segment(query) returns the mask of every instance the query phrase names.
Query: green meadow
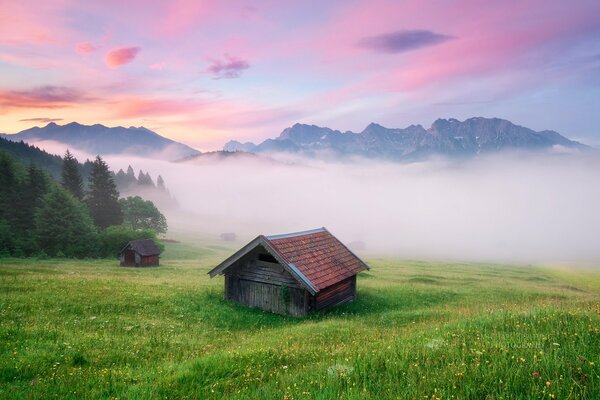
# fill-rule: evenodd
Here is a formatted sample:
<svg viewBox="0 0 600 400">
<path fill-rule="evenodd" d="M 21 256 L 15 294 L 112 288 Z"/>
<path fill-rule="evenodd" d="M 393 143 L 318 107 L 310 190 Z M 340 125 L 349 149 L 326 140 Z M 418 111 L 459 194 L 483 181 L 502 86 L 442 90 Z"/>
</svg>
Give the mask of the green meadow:
<svg viewBox="0 0 600 400">
<path fill-rule="evenodd" d="M 411 261 L 366 258 L 373 270 L 358 275 L 358 298 L 352 303 L 302 319 L 269 314 L 223 301 L 222 278 L 209 279 L 206 273 L 233 250 L 219 245 L 206 247 L 167 243 L 161 267 L 141 269 L 119 267 L 116 260 L 56 260 L 0 259 L 0 398 L 5 399 L 213 399 L 233 398 L 262 399 L 600 399 L 600 273 L 590 270 L 535 266 L 515 266 Z"/>
</svg>

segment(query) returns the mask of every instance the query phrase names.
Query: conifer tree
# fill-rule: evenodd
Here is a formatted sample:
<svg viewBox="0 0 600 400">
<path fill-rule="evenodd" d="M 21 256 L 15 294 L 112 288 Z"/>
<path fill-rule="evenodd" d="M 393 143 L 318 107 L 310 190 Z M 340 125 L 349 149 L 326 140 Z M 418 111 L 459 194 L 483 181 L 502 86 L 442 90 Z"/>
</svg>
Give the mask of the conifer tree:
<svg viewBox="0 0 600 400">
<path fill-rule="evenodd" d="M 48 192 L 42 197 L 40 206 L 35 212 L 35 235 L 39 247 L 52 256 L 63 254 L 70 257 L 86 257 L 94 254 L 96 243 L 96 232 L 89 214 L 84 205 L 68 192 L 57 185 L 53 185 Z"/>
<path fill-rule="evenodd" d="M 25 179 L 20 186 L 20 206 L 15 208 L 18 218 L 18 224 L 17 228 L 22 238 L 20 242 L 23 250 L 27 254 L 31 254 L 37 250 L 37 247 L 34 233 L 35 219 L 34 217 L 36 209 L 40 206 L 42 197 L 47 193 L 50 180 L 47 176 L 44 171 L 32 164 L 30 164 L 27 170 Z"/>
<path fill-rule="evenodd" d="M 81 175 L 79 171 L 79 167 L 78 162 L 68 149 L 64 156 L 63 166 L 61 175 L 63 187 L 69 191 L 73 196 L 79 200 L 83 200 L 83 181 Z"/>
<path fill-rule="evenodd" d="M 147 172 L 146 171 L 146 176 L 145 180 L 149 186 L 153 186 L 154 187 L 155 185 L 149 173 Z"/>
<path fill-rule="evenodd" d="M 130 164 L 127 169 L 127 173 L 126 173 L 128 181 L 131 182 L 135 182 L 136 180 L 135 173 Z"/>
<path fill-rule="evenodd" d="M 144 173 L 143 170 L 140 170 L 138 176 L 138 184 L 141 185 L 150 186 L 154 186 L 154 183 L 149 173 Z"/>
<path fill-rule="evenodd" d="M 157 180 L 157 188 L 163 191 L 166 191 L 166 187 L 163 179 L 161 175 L 158 175 Z"/>
<path fill-rule="evenodd" d="M 17 218 L 15 214 L 15 205 L 19 195 L 18 191 L 20 183 L 17 177 L 16 165 L 8 154 L 0 151 L 0 255 L 7 255 L 14 254 L 20 235 L 16 233 L 14 228 Z"/>
<path fill-rule="evenodd" d="M 23 233 L 31 230 L 33 226 L 33 218 L 35 209 L 39 206 L 42 196 L 48 191 L 49 179 L 41 169 L 30 163 L 24 181 L 18 186 L 19 194 L 19 207 L 13 207 L 18 218 L 18 227 Z"/>
<path fill-rule="evenodd" d="M 125 190 L 129 189 L 133 185 L 137 183 L 137 180 L 133 168 L 129 165 L 125 173 L 121 168 L 115 176 L 115 183 L 119 190 Z"/>
<path fill-rule="evenodd" d="M 93 220 L 96 225 L 102 229 L 112 225 L 120 225 L 123 221 L 123 217 L 121 208 L 118 202 L 119 194 L 107 165 L 98 155 L 93 163 L 93 165 L 89 180 L 89 190 L 87 199 L 87 203 Z"/>
<path fill-rule="evenodd" d="M 17 200 L 18 195 L 17 190 L 19 182 L 17 177 L 15 164 L 12 158 L 6 152 L 0 152 L 0 220 L 5 219 L 9 224 L 14 221 L 13 211 Z"/>
<path fill-rule="evenodd" d="M 119 168 L 119 170 L 115 175 L 114 180 L 116 185 L 119 190 L 128 186 L 127 180 L 127 176 L 123 170 Z"/>
</svg>

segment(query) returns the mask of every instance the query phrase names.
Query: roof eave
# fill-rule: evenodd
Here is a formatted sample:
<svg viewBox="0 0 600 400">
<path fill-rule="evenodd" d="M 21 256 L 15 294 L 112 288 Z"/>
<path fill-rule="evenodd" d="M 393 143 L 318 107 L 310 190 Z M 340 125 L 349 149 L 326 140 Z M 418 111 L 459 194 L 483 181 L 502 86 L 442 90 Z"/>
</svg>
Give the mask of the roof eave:
<svg viewBox="0 0 600 400">
<path fill-rule="evenodd" d="M 314 295 L 319 291 L 307 277 L 293 264 L 288 262 L 270 243 L 268 239 L 261 235 L 264 242 L 263 244 L 265 248 L 280 264 L 284 266 L 289 273 L 293 276 L 313 295 Z"/>
<path fill-rule="evenodd" d="M 362 263 L 366 270 L 371 270 L 370 266 L 365 262 L 351 250 L 342 242 L 335 236 L 324 227 L 322 229 L 327 232 L 334 238 L 351 254 Z M 359 271 L 357 274 L 360 272 L 362 272 L 363 271 Z"/>
<path fill-rule="evenodd" d="M 221 274 L 234 263 L 255 247 L 260 243 L 261 236 L 258 236 L 239 250 L 208 272 L 209 276 L 212 278 L 217 275 Z"/>
<path fill-rule="evenodd" d="M 260 235 L 210 271 L 208 273 L 211 278 L 223 273 L 237 261 L 254 248 L 259 245 L 262 245 L 281 265 L 313 295 L 314 295 L 319 291 L 306 276 L 295 267 L 295 265 L 288 263 L 280 253 L 270 244 L 268 239 L 264 235 Z"/>
</svg>

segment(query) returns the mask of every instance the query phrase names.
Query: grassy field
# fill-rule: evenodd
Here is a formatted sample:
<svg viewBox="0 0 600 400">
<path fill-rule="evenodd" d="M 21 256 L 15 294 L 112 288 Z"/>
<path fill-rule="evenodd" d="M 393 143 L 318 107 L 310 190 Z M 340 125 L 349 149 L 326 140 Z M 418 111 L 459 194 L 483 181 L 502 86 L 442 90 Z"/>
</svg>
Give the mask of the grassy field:
<svg viewBox="0 0 600 400">
<path fill-rule="evenodd" d="M 391 398 L 440 399 L 600 399 L 600 273 L 528 266 L 524 267 L 367 259 L 373 270 L 359 276 L 357 301 L 301 320 L 238 307 L 223 300 L 222 278 L 210 280 L 205 273 L 229 251 L 216 245 L 205 249 L 168 243 L 162 267 L 147 269 L 119 268 L 116 260 L 86 261 L 60 260 L 0 260 L 0 399 L 22 398 L 217 399 L 225 398 L 274 399 L 380 399 Z"/>
</svg>

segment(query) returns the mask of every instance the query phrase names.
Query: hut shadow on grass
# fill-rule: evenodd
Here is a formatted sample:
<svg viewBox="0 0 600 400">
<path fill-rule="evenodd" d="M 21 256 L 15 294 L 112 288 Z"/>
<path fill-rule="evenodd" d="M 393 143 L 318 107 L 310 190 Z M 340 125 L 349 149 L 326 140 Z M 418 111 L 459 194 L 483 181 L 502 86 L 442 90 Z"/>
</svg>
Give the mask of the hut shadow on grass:
<svg viewBox="0 0 600 400">
<path fill-rule="evenodd" d="M 256 308 L 250 308 L 224 299 L 222 289 L 210 289 L 200 294 L 190 295 L 180 299 L 183 311 L 193 319 L 198 319 L 216 328 L 236 331 L 240 330 L 274 328 L 297 325 L 307 321 L 317 322 L 325 320 L 338 319 L 366 320 L 390 323 L 412 322 L 433 317 L 438 314 L 433 308 L 439 304 L 453 302 L 459 297 L 458 293 L 447 290 L 422 290 L 412 287 L 361 288 L 353 301 L 324 310 L 310 313 L 304 317 L 298 317 L 276 314 Z"/>
<path fill-rule="evenodd" d="M 446 290 L 421 290 L 408 286 L 407 287 L 367 288 L 358 291 L 357 298 L 353 301 L 313 315 L 321 318 L 338 317 L 365 319 L 379 319 L 385 316 L 394 319 L 401 315 L 408 320 L 413 321 L 431 313 L 437 305 L 455 301 L 460 295 L 454 291 Z"/>
</svg>

